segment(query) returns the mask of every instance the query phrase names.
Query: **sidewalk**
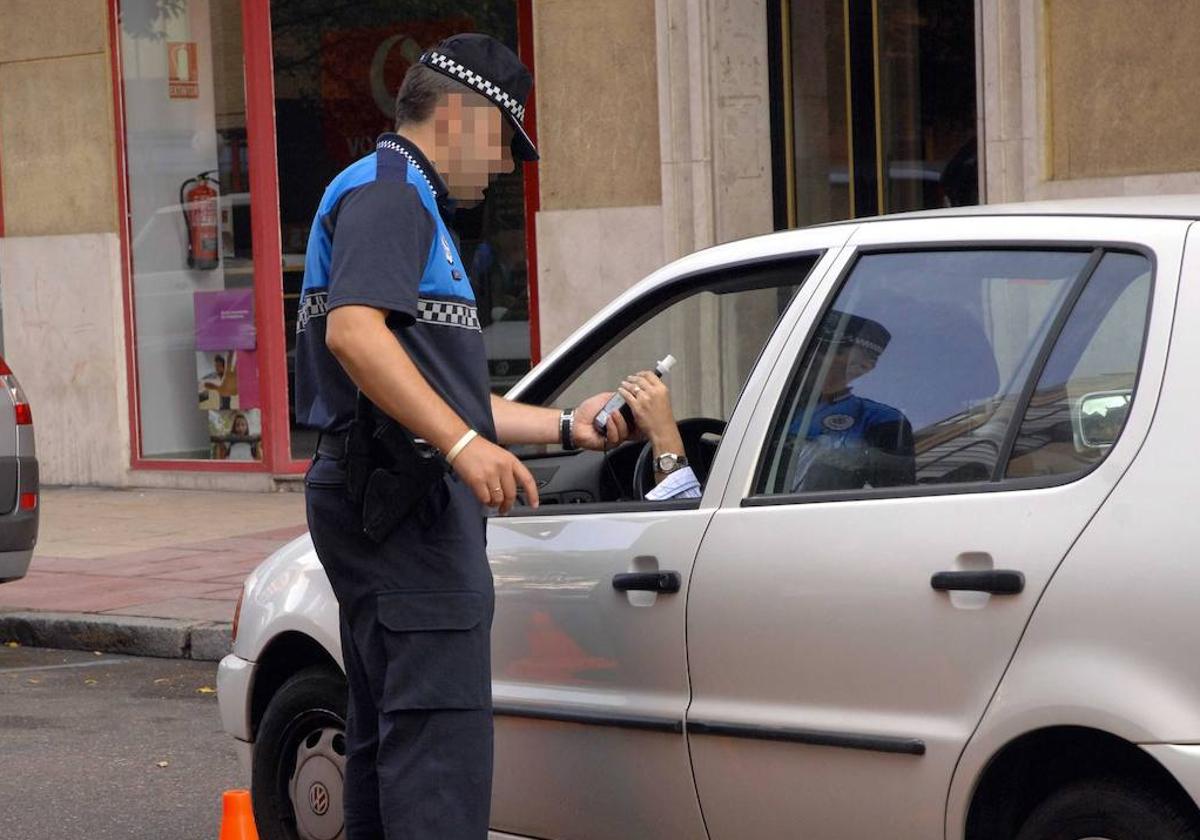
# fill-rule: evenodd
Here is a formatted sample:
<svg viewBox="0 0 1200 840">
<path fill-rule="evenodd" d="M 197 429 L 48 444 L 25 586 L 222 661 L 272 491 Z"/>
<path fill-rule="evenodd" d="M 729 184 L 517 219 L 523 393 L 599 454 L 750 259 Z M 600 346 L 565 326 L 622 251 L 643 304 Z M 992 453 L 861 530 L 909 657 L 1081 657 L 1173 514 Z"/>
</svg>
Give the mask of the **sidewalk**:
<svg viewBox="0 0 1200 840">
<path fill-rule="evenodd" d="M 27 643 L 169 656 L 177 646 L 181 655 L 196 658 L 218 658 L 228 643 L 229 626 L 244 577 L 275 549 L 306 531 L 303 493 L 273 493 L 75 488 L 42 488 L 39 540 L 27 578 L 0 585 L 0 642 L 14 639 Z"/>
</svg>

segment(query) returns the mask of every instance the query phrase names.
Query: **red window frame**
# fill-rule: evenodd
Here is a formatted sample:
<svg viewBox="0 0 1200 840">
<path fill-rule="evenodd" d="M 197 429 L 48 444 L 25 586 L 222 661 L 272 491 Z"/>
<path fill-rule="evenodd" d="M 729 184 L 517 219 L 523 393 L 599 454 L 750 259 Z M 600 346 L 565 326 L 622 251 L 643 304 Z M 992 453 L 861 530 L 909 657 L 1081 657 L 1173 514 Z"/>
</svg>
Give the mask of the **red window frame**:
<svg viewBox="0 0 1200 840">
<path fill-rule="evenodd" d="M 241 3 L 245 76 L 247 147 L 250 172 L 251 216 L 255 314 L 263 404 L 262 413 L 263 460 L 259 462 L 148 459 L 141 456 L 140 399 L 137 370 L 128 177 L 125 138 L 126 123 L 119 23 L 119 0 L 108 0 L 110 51 L 116 137 L 116 165 L 124 313 L 132 469 L 293 475 L 303 473 L 309 461 L 292 457 L 286 376 L 282 258 L 270 0 L 245 0 Z M 536 266 L 536 216 L 539 206 L 539 183 L 535 164 L 525 164 L 525 211 L 532 363 L 541 359 Z M 532 72 L 534 68 L 532 0 L 517 0 L 519 55 Z M 526 129 L 536 144 L 536 111 L 532 98 L 526 110 Z M 3 233 L 3 209 L 0 203 L 0 237 Z"/>
</svg>

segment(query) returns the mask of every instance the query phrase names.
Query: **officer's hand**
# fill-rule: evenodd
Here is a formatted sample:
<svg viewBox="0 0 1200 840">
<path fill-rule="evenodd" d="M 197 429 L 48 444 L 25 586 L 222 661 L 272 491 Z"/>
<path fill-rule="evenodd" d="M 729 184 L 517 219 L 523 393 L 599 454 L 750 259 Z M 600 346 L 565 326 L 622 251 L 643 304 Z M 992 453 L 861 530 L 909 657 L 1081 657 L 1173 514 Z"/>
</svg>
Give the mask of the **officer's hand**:
<svg viewBox="0 0 1200 840">
<path fill-rule="evenodd" d="M 587 449 L 600 450 L 618 445 L 629 438 L 629 427 L 622 413 L 614 411 L 608 420 L 604 434 L 597 433 L 592 423 L 600 410 L 612 395 L 611 391 L 606 394 L 597 394 L 580 403 L 580 407 L 575 409 L 575 424 L 572 428 L 571 436 L 575 441 L 575 445 Z"/>
<path fill-rule="evenodd" d="M 572 436 L 575 444 L 585 449 L 600 450 L 618 445 L 630 437 L 630 430 L 621 411 L 614 412 L 607 421 L 605 436 L 600 435 L 593 426 L 593 420 L 611 396 L 610 392 L 598 394 L 582 402 L 575 410 Z"/>
<path fill-rule="evenodd" d="M 529 471 L 511 452 L 481 437 L 476 437 L 455 458 L 452 468 L 485 506 L 498 507 L 501 514 L 507 513 L 516 501 L 518 485 L 524 492 L 529 505 L 536 508 L 539 502 L 536 483 Z"/>
</svg>

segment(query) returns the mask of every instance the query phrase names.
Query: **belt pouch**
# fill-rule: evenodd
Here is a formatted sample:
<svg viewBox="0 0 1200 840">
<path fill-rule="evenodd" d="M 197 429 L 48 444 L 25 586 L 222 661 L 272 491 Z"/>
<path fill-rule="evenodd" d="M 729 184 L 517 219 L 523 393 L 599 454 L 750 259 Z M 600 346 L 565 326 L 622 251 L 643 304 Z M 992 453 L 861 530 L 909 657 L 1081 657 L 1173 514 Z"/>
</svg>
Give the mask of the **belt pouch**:
<svg viewBox="0 0 1200 840">
<path fill-rule="evenodd" d="M 441 481 L 447 470 L 447 463 L 435 450 L 419 448 L 410 433 L 389 418 L 379 419 L 374 407 L 360 390 L 356 410 L 356 415 L 347 433 L 346 444 L 346 489 L 352 503 L 362 506 L 363 533 L 376 542 L 382 542 Z"/>
<path fill-rule="evenodd" d="M 444 460 L 436 454 L 424 454 L 413 444 L 394 460 L 389 468 L 378 468 L 372 471 L 367 481 L 363 503 L 363 528 L 368 537 L 380 543 L 440 484 L 445 473 Z"/>
</svg>

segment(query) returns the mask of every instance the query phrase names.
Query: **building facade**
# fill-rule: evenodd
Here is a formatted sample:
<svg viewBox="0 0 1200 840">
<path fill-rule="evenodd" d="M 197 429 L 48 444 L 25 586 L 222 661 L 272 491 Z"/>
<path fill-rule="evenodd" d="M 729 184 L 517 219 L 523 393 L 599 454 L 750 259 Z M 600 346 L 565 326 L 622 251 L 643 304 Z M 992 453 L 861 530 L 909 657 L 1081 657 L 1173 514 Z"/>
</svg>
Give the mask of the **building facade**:
<svg viewBox="0 0 1200 840">
<path fill-rule="evenodd" d="M 390 121 L 391 99 L 403 73 L 424 47 L 457 30 L 487 31 L 510 44 L 535 71 L 534 101 L 529 117 L 543 160 L 496 183 L 483 207 L 462 219 L 463 252 L 476 286 L 494 387 L 500 392 L 617 293 L 674 258 L 720 242 L 818 222 L 958 204 L 1081 196 L 1200 191 L 1200 149 L 1189 133 L 1198 75 L 1187 35 L 1200 29 L 1200 7 L 1175 0 L 725 0 L 381 0 L 339 6 L 315 0 L 9 0 L 0 6 L 0 296 L 3 354 L 20 377 L 33 405 L 45 483 L 259 489 L 296 486 L 314 439 L 291 418 L 292 350 L 305 239 L 322 186 L 342 167 L 368 151 Z M 737 352 L 738 336 L 721 311 L 699 308 L 679 335 L 714 352 Z"/>
</svg>

